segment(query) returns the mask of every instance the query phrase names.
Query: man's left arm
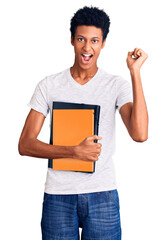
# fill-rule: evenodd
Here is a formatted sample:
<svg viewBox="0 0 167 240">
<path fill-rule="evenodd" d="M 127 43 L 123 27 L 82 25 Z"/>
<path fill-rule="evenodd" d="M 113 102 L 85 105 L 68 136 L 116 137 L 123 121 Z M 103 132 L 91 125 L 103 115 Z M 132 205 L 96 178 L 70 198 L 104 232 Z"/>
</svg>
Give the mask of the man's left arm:
<svg viewBox="0 0 167 240">
<path fill-rule="evenodd" d="M 133 96 L 133 103 L 131 102 L 127 103 L 121 107 L 120 111 L 121 117 L 130 135 L 134 141 L 141 142 L 146 141 L 148 137 L 148 113 L 142 86 L 140 73 L 140 69 L 142 65 L 147 58 L 148 56 L 142 49 L 136 48 L 132 52 L 128 52 L 127 63 L 128 69 L 129 67 L 132 82 Z M 134 56 L 134 58 L 131 57 Z"/>
</svg>

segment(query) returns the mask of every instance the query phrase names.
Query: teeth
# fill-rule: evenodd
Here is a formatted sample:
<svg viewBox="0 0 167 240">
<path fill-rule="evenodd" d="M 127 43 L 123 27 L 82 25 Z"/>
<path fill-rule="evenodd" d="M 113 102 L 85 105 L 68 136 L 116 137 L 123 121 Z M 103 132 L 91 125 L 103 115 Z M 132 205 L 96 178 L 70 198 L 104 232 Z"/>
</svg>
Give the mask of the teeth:
<svg viewBox="0 0 167 240">
<path fill-rule="evenodd" d="M 86 54 L 82 54 L 85 56 L 91 56 L 91 54 L 86 55 L 88 54 Z"/>
</svg>

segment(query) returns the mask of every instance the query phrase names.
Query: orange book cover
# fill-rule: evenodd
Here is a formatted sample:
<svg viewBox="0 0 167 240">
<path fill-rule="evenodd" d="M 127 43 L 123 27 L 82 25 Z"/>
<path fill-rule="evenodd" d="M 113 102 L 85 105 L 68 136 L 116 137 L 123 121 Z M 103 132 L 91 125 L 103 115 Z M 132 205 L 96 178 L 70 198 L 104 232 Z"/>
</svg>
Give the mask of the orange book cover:
<svg viewBox="0 0 167 240">
<path fill-rule="evenodd" d="M 59 145 L 68 146 L 77 145 L 87 137 L 92 135 L 97 134 L 97 131 L 99 116 L 100 105 L 95 105 L 64 102 L 53 102 L 52 113 L 51 134 L 50 143 L 54 145 Z M 55 159 L 49 159 L 49 165 L 53 170 L 74 171 L 89 172 L 91 173 L 95 171 L 95 162 L 78 159 L 70 158 L 57 158 Z"/>
</svg>

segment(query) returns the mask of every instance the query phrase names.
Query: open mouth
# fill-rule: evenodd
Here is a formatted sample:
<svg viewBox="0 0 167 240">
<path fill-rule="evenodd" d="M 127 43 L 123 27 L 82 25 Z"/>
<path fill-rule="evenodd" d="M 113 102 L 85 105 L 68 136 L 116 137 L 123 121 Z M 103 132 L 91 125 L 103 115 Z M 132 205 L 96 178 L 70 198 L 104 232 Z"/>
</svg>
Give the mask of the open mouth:
<svg viewBox="0 0 167 240">
<path fill-rule="evenodd" d="M 82 56 L 82 61 L 85 65 L 85 63 L 89 63 L 90 59 L 94 56 L 91 54 L 81 54 Z"/>
</svg>

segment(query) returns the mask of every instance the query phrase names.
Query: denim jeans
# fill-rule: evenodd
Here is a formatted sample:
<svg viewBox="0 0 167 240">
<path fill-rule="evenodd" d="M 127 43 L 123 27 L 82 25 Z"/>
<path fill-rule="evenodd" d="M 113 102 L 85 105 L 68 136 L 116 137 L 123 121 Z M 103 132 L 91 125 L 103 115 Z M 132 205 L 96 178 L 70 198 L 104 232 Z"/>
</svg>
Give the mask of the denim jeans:
<svg viewBox="0 0 167 240">
<path fill-rule="evenodd" d="M 112 190 L 99 192 L 66 195 L 48 194 L 44 192 L 43 205 L 41 222 L 42 240 L 80 240 L 79 227 L 82 228 L 81 236 L 81 240 L 121 240 L 121 232 L 120 211 L 119 198 L 118 194 L 117 189 Z"/>
</svg>

